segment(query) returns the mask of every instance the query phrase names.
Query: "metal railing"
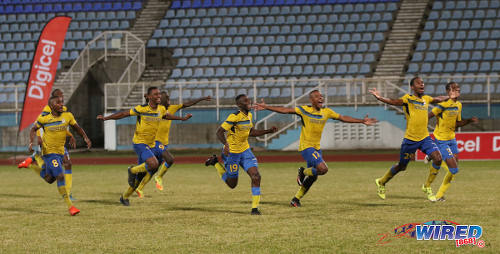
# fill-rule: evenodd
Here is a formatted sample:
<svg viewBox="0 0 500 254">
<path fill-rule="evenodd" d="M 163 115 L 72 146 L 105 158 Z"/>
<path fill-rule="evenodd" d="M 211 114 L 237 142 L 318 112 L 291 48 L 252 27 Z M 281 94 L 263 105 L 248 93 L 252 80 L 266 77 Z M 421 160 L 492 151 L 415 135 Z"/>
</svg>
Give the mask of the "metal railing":
<svg viewBox="0 0 500 254">
<path fill-rule="evenodd" d="M 127 67 L 118 82 L 127 82 L 129 83 L 136 82 L 142 73 L 145 67 L 145 43 L 131 32 L 125 31 L 107 31 L 102 33 L 88 43 L 74 62 L 68 71 L 61 74 L 54 84 L 54 88 L 62 89 L 69 100 L 76 89 L 90 68 L 100 60 L 107 61 L 108 57 L 114 57 L 116 56 L 127 57 L 130 61 Z"/>
</svg>

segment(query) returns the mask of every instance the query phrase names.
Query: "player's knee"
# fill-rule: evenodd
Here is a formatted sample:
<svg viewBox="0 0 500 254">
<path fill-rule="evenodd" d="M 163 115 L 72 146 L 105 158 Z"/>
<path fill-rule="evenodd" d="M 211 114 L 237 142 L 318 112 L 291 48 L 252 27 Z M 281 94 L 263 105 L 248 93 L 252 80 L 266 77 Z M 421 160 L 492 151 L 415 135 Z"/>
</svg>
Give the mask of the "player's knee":
<svg viewBox="0 0 500 254">
<path fill-rule="evenodd" d="M 165 162 L 170 166 L 172 166 L 174 163 L 174 158 L 165 158 Z"/>
<path fill-rule="evenodd" d="M 158 166 L 158 161 L 156 160 L 151 161 L 147 162 L 147 164 L 150 170 L 152 171 L 158 168 L 159 164 Z"/>
<path fill-rule="evenodd" d="M 407 167 L 407 165 L 399 164 L 398 165 L 394 167 L 394 171 L 396 172 L 405 171 Z"/>
<path fill-rule="evenodd" d="M 63 163 L 64 168 L 67 169 L 71 169 L 72 165 L 71 161 L 69 160 L 65 160 Z"/>
<path fill-rule="evenodd" d="M 261 176 L 259 172 L 256 172 L 251 174 L 251 178 L 252 182 L 259 182 L 259 184 L 261 180 Z"/>
<path fill-rule="evenodd" d="M 57 174 L 56 180 L 59 181 L 64 181 L 65 179 L 64 174 L 59 174 L 58 176 Z"/>
<path fill-rule="evenodd" d="M 55 182 L 56 178 L 53 177 L 49 175 L 46 175 L 44 178 L 44 179 L 47 183 L 51 184 Z"/>
<path fill-rule="evenodd" d="M 328 172 L 328 168 L 326 167 L 322 167 L 324 168 L 319 168 L 317 169 L 318 175 L 323 175 L 327 173 Z"/>
<path fill-rule="evenodd" d="M 237 185 L 237 181 L 230 179 L 229 178 L 226 182 L 226 184 L 227 184 L 229 188 L 234 189 Z"/>
</svg>

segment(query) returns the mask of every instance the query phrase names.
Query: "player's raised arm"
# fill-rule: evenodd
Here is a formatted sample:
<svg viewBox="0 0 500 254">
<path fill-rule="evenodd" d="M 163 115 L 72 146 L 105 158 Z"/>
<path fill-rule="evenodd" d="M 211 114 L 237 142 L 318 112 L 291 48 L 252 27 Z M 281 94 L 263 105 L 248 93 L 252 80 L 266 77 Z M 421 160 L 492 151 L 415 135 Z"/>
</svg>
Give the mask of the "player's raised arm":
<svg viewBox="0 0 500 254">
<path fill-rule="evenodd" d="M 88 137 L 83 129 L 75 122 L 74 124 L 71 124 L 71 127 L 83 138 L 87 145 L 87 149 L 90 149 L 92 145 L 92 143 Z"/>
<path fill-rule="evenodd" d="M 275 133 L 278 130 L 277 127 L 273 126 L 272 128 L 265 130 L 257 130 L 253 128 L 250 131 L 249 136 L 256 137 L 271 133 Z"/>
<path fill-rule="evenodd" d="M 464 119 L 460 121 L 457 121 L 456 124 L 457 127 L 461 127 L 471 123 L 478 123 L 479 121 L 477 117 L 473 117 L 469 119 Z"/>
<path fill-rule="evenodd" d="M 182 108 L 186 108 L 194 105 L 202 101 L 209 101 L 211 100 L 211 96 L 205 96 L 207 97 L 203 97 L 198 99 L 192 100 L 182 104 Z"/>
<path fill-rule="evenodd" d="M 168 113 L 163 116 L 163 119 L 170 120 L 178 120 L 185 121 L 191 118 L 192 116 L 192 114 L 187 114 L 183 117 L 177 116 L 170 114 L 169 115 Z"/>
<path fill-rule="evenodd" d="M 102 115 L 98 115 L 96 119 L 99 120 L 105 121 L 108 120 L 118 120 L 127 117 L 131 116 L 130 111 L 128 110 L 123 111 L 117 112 L 111 115 L 107 116 L 106 117 Z"/>
<path fill-rule="evenodd" d="M 255 105 L 253 108 L 256 110 L 268 110 L 279 113 L 284 114 L 296 114 L 295 110 L 294 108 L 290 108 L 273 106 L 269 106 L 265 103 L 263 99 L 262 99 L 260 103 L 255 103 Z"/>
<path fill-rule="evenodd" d="M 342 115 L 338 118 L 338 120 L 343 122 L 350 123 L 360 123 L 364 124 L 368 126 L 373 125 L 379 121 L 375 118 L 368 118 L 368 114 L 362 119 L 354 118 L 350 116 Z"/>
<path fill-rule="evenodd" d="M 385 103 L 396 106 L 402 106 L 403 104 L 403 100 L 399 98 L 397 99 L 387 98 L 380 95 L 379 91 L 375 88 L 372 88 L 368 90 L 369 92 L 370 93 L 378 100 Z"/>
<path fill-rule="evenodd" d="M 226 130 L 220 126 L 217 130 L 216 135 L 219 140 L 224 146 L 224 154 L 227 156 L 229 153 L 229 145 L 228 145 L 225 133 L 226 133 Z"/>
</svg>

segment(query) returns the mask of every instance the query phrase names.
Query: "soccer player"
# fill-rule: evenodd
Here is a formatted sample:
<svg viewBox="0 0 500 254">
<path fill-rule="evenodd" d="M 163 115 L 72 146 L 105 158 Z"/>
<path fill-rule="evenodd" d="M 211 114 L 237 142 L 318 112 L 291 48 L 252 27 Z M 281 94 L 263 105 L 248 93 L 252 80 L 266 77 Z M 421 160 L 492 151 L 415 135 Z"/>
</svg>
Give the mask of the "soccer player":
<svg viewBox="0 0 500 254">
<path fill-rule="evenodd" d="M 18 168 L 33 168 L 38 173 L 38 168 L 43 166 L 43 161 L 40 148 L 42 143 L 41 138 L 43 134 L 41 128 L 37 132 L 37 138 L 39 146 L 35 146 L 33 154 L 18 164 Z M 70 158 L 68 149 L 65 147 L 64 159 L 63 160 L 65 180 L 67 189 L 69 193 L 69 197 L 73 202 L 74 200 L 72 193 L 72 164 Z M 69 137 L 69 143 L 72 148 L 76 148 L 76 142 L 73 136 L 69 130 L 67 132 L 67 137 Z M 64 96 L 62 90 L 58 89 L 54 89 L 50 96 L 55 96 L 60 97 L 64 100 Z M 48 104 L 42 110 L 41 117 L 49 114 L 52 112 Z M 67 112 L 67 107 L 63 105 L 63 112 Z M 37 165 L 31 165 L 32 161 L 37 161 Z"/>
<path fill-rule="evenodd" d="M 49 105 L 51 110 L 50 114 L 44 116 L 40 115 L 35 124 L 30 131 L 30 138 L 29 151 L 33 153 L 33 143 L 36 135 L 36 131 L 41 128 L 44 130 L 44 134 L 42 138 L 42 150 L 44 166 L 39 173 L 42 178 L 49 183 L 53 183 L 56 179 L 59 192 L 63 197 L 67 204 L 69 209 L 69 213 L 73 216 L 80 212 L 77 208 L 72 205 L 72 202 L 69 198 L 69 193 L 66 188 L 65 179 L 62 168 L 64 153 L 64 145 L 66 141 L 67 129 L 70 125 L 78 134 L 82 136 L 87 144 L 87 148 L 90 149 L 91 143 L 83 129 L 79 126 L 71 113 L 63 111 L 63 101 L 61 97 L 53 96 L 49 99 Z"/>
<path fill-rule="evenodd" d="M 320 141 L 324 127 L 328 119 L 333 119 L 348 123 L 361 123 L 367 125 L 373 125 L 378 121 L 374 118 L 369 118 L 366 115 L 364 119 L 359 119 L 348 116 L 338 114 L 329 108 L 323 108 L 324 97 L 319 90 L 313 90 L 308 95 L 312 106 L 299 106 L 294 108 L 276 107 L 266 105 L 262 99 L 262 103 L 257 103 L 255 108 L 258 110 L 264 109 L 283 114 L 296 114 L 302 118 L 302 126 L 300 138 L 299 150 L 302 156 L 307 163 L 307 170 L 300 166 L 298 173 L 297 182 L 300 188 L 292 199 L 290 205 L 294 207 L 301 207 L 300 200 L 308 191 L 317 179 L 318 175 L 325 175 L 328 171 L 328 167 L 322 157 L 322 153 L 320 147 Z"/>
<path fill-rule="evenodd" d="M 232 189 L 237 186 L 238 180 L 239 168 L 242 167 L 251 178 L 252 206 L 251 215 L 259 215 L 261 214 L 258 208 L 260 202 L 261 192 L 260 186 L 261 178 L 258 169 L 258 163 L 256 158 L 250 148 L 248 141 L 249 136 L 255 137 L 276 132 L 278 128 L 274 127 L 267 130 L 257 130 L 253 128 L 251 108 L 251 101 L 246 95 L 240 94 L 235 98 L 236 104 L 239 110 L 237 112 L 230 114 L 218 129 L 216 135 L 220 142 L 224 145 L 222 157 L 225 165 L 223 166 L 218 161 L 216 156 L 211 157 L 205 164 L 206 166 L 211 165 L 215 167 L 220 178 L 226 183 L 228 187 Z"/>
<path fill-rule="evenodd" d="M 455 131 L 456 127 L 464 126 L 470 123 L 477 123 L 478 121 L 477 117 L 473 117 L 469 119 L 461 119 L 462 104 L 458 100 L 460 93 L 460 86 L 455 82 L 451 82 L 446 85 L 446 91 L 450 99 L 438 104 L 428 115 L 429 119 L 435 116 L 437 120 L 436 126 L 434 132 L 435 141 L 440 151 L 445 162 L 442 166 L 447 172 L 439 189 L 436 195 L 436 199 L 439 201 L 445 201 L 444 194 L 449 187 L 458 172 L 458 153 L 459 153 L 455 136 Z M 424 189 L 429 188 L 439 171 L 431 169 L 428 177 L 423 187 Z"/>
<path fill-rule="evenodd" d="M 160 90 L 156 87 L 149 87 L 146 95 L 148 103 L 143 105 L 139 105 L 131 109 L 115 113 L 109 116 L 98 115 L 96 119 L 105 121 L 108 120 L 116 120 L 131 116 L 137 116 L 136 127 L 133 139 L 133 146 L 138 158 L 138 166 L 128 167 L 128 181 L 129 187 L 120 198 L 120 201 L 125 207 L 130 205 L 128 198 L 134 191 L 137 187 L 139 183 L 138 176 L 143 177 L 148 174 L 151 176 L 157 171 L 159 164 L 157 159 L 151 150 L 154 145 L 154 141 L 161 119 L 178 120 L 186 120 L 190 118 L 192 114 L 189 114 L 184 117 L 179 117 L 168 114 L 166 109 L 161 103 L 161 98 Z"/>
<path fill-rule="evenodd" d="M 435 170 L 439 170 L 442 162 L 442 157 L 437 146 L 430 137 L 427 126 L 428 124 L 428 109 L 429 103 L 439 103 L 449 98 L 448 96 L 433 97 L 424 95 L 424 89 L 425 85 L 423 81 L 420 77 L 413 77 L 410 82 L 410 86 L 414 94 L 404 94 L 401 98 L 395 99 L 382 97 L 375 87 L 368 91 L 378 100 L 385 103 L 396 106 L 403 106 L 403 110 L 407 121 L 405 135 L 401 146 L 399 162 L 391 167 L 382 177 L 375 180 L 377 187 L 377 194 L 381 199 L 385 199 L 385 185 L 398 173 L 405 170 L 413 154 L 419 149 L 432 158 L 431 171 Z M 429 187 L 424 189 L 430 201 L 435 201 L 435 197 Z"/>
<path fill-rule="evenodd" d="M 156 156 L 158 161 L 161 165 L 157 176 L 155 176 L 156 188 L 161 191 L 163 190 L 162 178 L 170 167 L 174 164 L 174 158 L 168 150 L 169 138 L 170 129 L 172 122 L 171 120 L 162 120 L 159 124 L 155 139 L 155 146 L 151 149 Z M 212 100 L 210 96 L 204 97 L 181 104 L 170 105 L 170 98 L 168 92 L 161 92 L 161 103 L 167 110 L 167 114 L 174 115 L 178 110 L 190 107 L 204 100 L 208 101 Z M 146 175 L 142 180 L 138 187 L 137 186 L 136 192 L 141 199 L 144 196 L 143 189 L 146 184 L 150 181 L 151 177 L 150 175 Z"/>
</svg>

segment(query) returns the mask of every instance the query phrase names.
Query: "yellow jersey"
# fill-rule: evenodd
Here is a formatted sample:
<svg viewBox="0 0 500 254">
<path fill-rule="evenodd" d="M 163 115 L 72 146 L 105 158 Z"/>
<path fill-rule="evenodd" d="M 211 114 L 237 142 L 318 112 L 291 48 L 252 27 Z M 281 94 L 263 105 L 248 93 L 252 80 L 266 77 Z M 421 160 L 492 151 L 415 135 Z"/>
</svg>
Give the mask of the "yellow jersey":
<svg viewBox="0 0 500 254">
<path fill-rule="evenodd" d="M 173 120 L 166 120 L 164 119 L 160 121 L 157 133 L 156 134 L 155 140 L 160 142 L 164 145 L 168 145 L 169 143 L 169 134 L 172 121 Z M 177 104 L 179 105 L 170 105 L 167 109 L 167 113 L 171 115 L 174 115 L 177 111 L 181 109 L 183 105 L 181 104 Z"/>
<path fill-rule="evenodd" d="M 437 122 L 433 135 L 439 140 L 451 140 L 455 138 L 455 134 L 456 122 L 462 120 L 461 115 L 462 105 L 460 102 L 450 99 L 446 101 L 439 103 L 436 107 L 432 109 L 432 111 L 436 117 Z"/>
<path fill-rule="evenodd" d="M 41 113 L 41 116 L 45 116 L 51 113 L 52 111 L 49 105 L 45 105 Z M 36 133 L 36 135 L 41 137 L 43 135 L 43 131 L 42 129 L 38 129 Z M 65 106 L 63 106 L 63 112 L 67 112 L 67 107 Z M 68 136 L 72 136 L 71 131 L 70 133 L 68 129 L 67 134 Z"/>
<path fill-rule="evenodd" d="M 243 112 L 239 111 L 238 112 L 230 114 L 227 118 L 222 124 L 221 127 L 227 131 L 228 131 L 227 137 L 227 141 L 229 145 L 229 149 L 231 153 L 241 153 L 250 148 L 248 141 L 249 134 L 253 126 L 252 119 L 252 115 L 250 111 L 247 116 Z"/>
<path fill-rule="evenodd" d="M 136 129 L 134 133 L 133 142 L 135 144 L 145 144 L 153 147 L 157 131 L 158 131 L 159 124 L 163 117 L 166 113 L 166 108 L 162 105 L 158 105 L 156 109 L 151 108 L 148 103 L 143 105 L 139 105 L 131 109 L 130 110 L 130 115 L 137 116 Z"/>
<path fill-rule="evenodd" d="M 302 119 L 302 128 L 300 138 L 299 152 L 311 147 L 320 150 L 320 142 L 323 130 L 326 123 L 328 119 L 337 119 L 341 116 L 339 114 L 329 108 L 322 108 L 318 111 L 310 106 L 300 106 L 295 108 L 295 113 L 299 115 Z"/>
<path fill-rule="evenodd" d="M 59 116 L 57 117 L 51 114 L 46 115 L 44 116 L 40 115 L 35 123 L 38 128 L 42 128 L 44 132 L 42 139 L 42 154 L 46 155 L 51 153 L 64 155 L 64 145 L 66 141 L 66 133 L 69 125 L 75 125 L 76 121 L 72 113 L 68 112 L 64 112 Z"/>
<path fill-rule="evenodd" d="M 433 101 L 432 97 L 425 95 L 420 98 L 414 95 L 406 94 L 399 99 L 403 99 L 403 107 L 405 116 L 407 121 L 406 126 L 405 138 L 414 141 L 420 141 L 429 136 L 428 127 L 428 108 L 429 104 Z"/>
</svg>

